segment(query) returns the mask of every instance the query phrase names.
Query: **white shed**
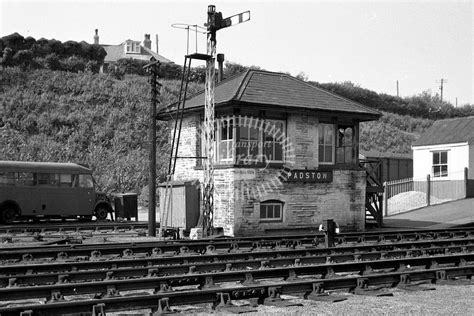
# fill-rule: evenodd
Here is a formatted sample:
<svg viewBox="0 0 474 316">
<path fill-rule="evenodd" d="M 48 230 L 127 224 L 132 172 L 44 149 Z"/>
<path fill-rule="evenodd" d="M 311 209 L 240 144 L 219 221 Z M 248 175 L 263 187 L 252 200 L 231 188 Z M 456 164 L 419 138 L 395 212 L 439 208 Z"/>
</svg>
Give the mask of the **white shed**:
<svg viewBox="0 0 474 316">
<path fill-rule="evenodd" d="M 468 196 L 474 196 L 474 116 L 469 117 L 449 119 L 437 121 L 412 145 L 413 155 L 413 180 L 420 181 L 425 179 L 429 174 L 432 182 L 447 183 L 455 181 L 467 181 L 465 194 Z M 464 172 L 467 167 L 468 173 Z"/>
</svg>

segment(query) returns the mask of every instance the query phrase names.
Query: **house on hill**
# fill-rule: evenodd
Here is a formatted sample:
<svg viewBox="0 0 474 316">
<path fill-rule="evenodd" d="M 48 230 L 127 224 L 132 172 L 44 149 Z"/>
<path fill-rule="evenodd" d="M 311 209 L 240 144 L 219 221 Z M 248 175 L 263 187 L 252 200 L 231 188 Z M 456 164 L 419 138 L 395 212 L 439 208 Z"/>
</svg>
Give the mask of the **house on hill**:
<svg viewBox="0 0 474 316">
<path fill-rule="evenodd" d="M 437 186 L 446 186 L 440 190 L 446 194 L 451 192 L 452 198 L 474 197 L 474 116 L 469 117 L 457 118 L 436 121 L 429 129 L 424 132 L 418 140 L 414 142 L 412 146 L 413 154 L 413 174 L 414 179 L 425 179 L 429 174 L 431 179 Z M 457 183 L 459 185 L 453 187 Z"/>
<path fill-rule="evenodd" d="M 359 123 L 377 119 L 382 115 L 378 111 L 309 84 L 287 74 L 256 70 L 248 70 L 217 84 L 215 88 L 215 112 L 214 181 L 215 185 L 213 219 L 215 227 L 223 227 L 226 234 L 252 235 L 281 230 L 317 227 L 324 219 L 334 219 L 343 230 L 363 230 L 365 225 L 366 185 L 366 172 L 359 164 Z M 204 91 L 189 98 L 185 104 L 174 180 L 182 182 L 197 180 L 203 181 L 202 158 L 205 154 L 202 129 L 204 112 Z M 157 116 L 162 120 L 169 120 L 176 115 L 176 105 L 171 105 Z"/>
<path fill-rule="evenodd" d="M 107 54 L 104 59 L 104 63 L 101 68 L 101 72 L 107 72 L 107 69 L 116 62 L 121 59 L 127 58 L 145 61 L 149 61 L 153 58 L 162 63 L 172 63 L 172 61 L 158 54 L 158 39 L 156 45 L 156 53 L 151 48 L 152 42 L 150 38 L 150 34 L 145 34 L 144 37 L 143 44 L 139 41 L 127 39 L 127 40 L 117 45 L 101 44 L 100 45 L 98 31 L 96 28 L 94 38 L 94 44 L 98 44 L 104 48 Z"/>
</svg>

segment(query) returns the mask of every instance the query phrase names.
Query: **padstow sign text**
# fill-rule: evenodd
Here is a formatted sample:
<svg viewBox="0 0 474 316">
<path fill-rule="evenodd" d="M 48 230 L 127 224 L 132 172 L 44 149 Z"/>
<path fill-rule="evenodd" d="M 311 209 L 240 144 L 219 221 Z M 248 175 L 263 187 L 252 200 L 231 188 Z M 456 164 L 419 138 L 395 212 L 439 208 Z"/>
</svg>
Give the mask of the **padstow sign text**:
<svg viewBox="0 0 474 316">
<path fill-rule="evenodd" d="M 332 182 L 333 176 L 332 171 L 326 171 L 308 170 L 302 169 L 304 170 L 292 170 L 288 171 L 287 178 L 287 182 L 304 182 L 321 183 Z"/>
</svg>

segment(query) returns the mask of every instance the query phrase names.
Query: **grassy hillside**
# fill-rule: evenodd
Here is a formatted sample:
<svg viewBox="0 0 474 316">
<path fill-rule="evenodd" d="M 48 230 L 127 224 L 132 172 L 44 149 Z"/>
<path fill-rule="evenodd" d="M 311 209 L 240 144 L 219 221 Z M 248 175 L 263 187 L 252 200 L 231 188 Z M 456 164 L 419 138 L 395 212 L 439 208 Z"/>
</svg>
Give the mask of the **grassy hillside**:
<svg viewBox="0 0 474 316">
<path fill-rule="evenodd" d="M 86 72 L 78 73 L 40 69 L 24 71 L 16 67 L 1 69 L 2 83 L 0 93 L 0 159 L 14 160 L 74 162 L 87 163 L 93 170 L 101 190 L 112 192 L 128 191 L 141 192 L 146 185 L 148 162 L 148 126 L 149 84 L 146 77 L 135 75 L 126 75 L 119 81 L 116 76 Z M 384 112 L 382 119 L 377 122 L 368 122 L 361 125 L 361 149 L 406 153 L 410 151 L 411 143 L 428 127 L 432 124 L 432 120 Z M 168 145 L 169 131 L 167 125 L 160 121 L 158 125 L 158 180 L 163 180 L 167 163 L 169 149 Z M 179 88 L 179 81 L 171 80 L 159 80 L 163 85 L 159 99 L 162 104 L 168 104 L 176 100 Z M 188 95 L 202 89 L 202 84 L 190 83 Z"/>
<path fill-rule="evenodd" d="M 146 77 L 134 76 L 127 76 L 121 81 L 108 76 L 89 73 L 76 73 L 46 70 L 32 70 L 24 72 L 17 68 L 8 68 L 1 71 L 2 83 L 0 98 L 0 159 L 15 160 L 74 162 L 86 163 L 92 168 L 101 189 L 107 191 L 132 191 L 139 192 L 145 186 L 148 166 L 148 151 L 147 146 L 149 94 L 150 89 Z M 166 124 L 159 122 L 158 127 L 157 161 L 159 177 L 163 177 L 168 151 L 167 145 L 168 133 Z M 179 88 L 179 82 L 171 80 L 161 80 L 162 85 L 160 100 L 162 104 L 167 104 L 176 99 Z M 200 85 L 189 83 L 190 93 L 202 89 Z"/>
<path fill-rule="evenodd" d="M 382 152 L 405 153 L 410 153 L 412 142 L 419 138 L 422 132 L 431 126 L 434 121 L 428 119 L 416 118 L 406 115 L 400 115 L 387 112 L 382 112 L 383 116 L 377 121 L 366 122 L 361 124 L 360 137 L 360 150 L 374 150 Z"/>
</svg>

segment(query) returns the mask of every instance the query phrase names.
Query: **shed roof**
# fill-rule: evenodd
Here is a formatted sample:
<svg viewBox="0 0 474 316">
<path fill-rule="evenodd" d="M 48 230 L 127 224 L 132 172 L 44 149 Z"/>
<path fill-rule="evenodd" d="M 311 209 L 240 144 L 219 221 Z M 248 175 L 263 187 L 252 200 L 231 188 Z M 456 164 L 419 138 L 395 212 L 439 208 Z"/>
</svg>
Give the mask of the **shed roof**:
<svg viewBox="0 0 474 316">
<path fill-rule="evenodd" d="M 413 146 L 424 146 L 431 145 L 450 144 L 466 142 L 470 144 L 474 143 L 474 116 L 470 116 L 468 117 L 458 118 L 435 121 L 433 125 L 421 135 L 419 139 L 413 143 Z"/>
<path fill-rule="evenodd" d="M 373 109 L 330 92 L 312 85 L 287 74 L 258 70 L 250 69 L 217 84 L 215 88 L 215 94 L 214 98 L 216 107 L 234 102 L 241 104 L 276 106 L 278 107 L 308 109 L 335 112 L 343 112 L 368 116 L 372 119 L 380 117 L 381 113 Z M 189 98 L 185 104 L 185 110 L 199 109 L 204 106 L 204 101 L 205 95 L 203 91 Z M 168 107 L 168 110 L 172 110 L 175 104 Z"/>
<path fill-rule="evenodd" d="M 400 159 L 413 159 L 413 157 L 412 153 L 403 153 L 385 152 L 381 152 L 374 150 L 365 151 L 360 149 L 360 153 L 363 157 L 368 158 L 373 158 Z"/>
</svg>

